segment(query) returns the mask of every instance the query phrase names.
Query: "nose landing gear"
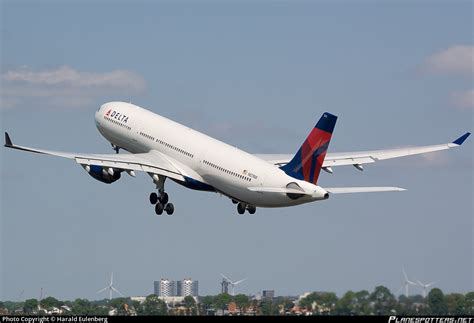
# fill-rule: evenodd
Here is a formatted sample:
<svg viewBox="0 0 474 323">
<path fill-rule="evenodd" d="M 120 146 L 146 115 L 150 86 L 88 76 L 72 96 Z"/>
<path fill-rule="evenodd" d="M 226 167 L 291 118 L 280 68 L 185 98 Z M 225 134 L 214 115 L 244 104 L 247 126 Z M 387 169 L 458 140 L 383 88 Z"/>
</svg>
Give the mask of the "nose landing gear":
<svg viewBox="0 0 474 323">
<path fill-rule="evenodd" d="M 112 146 L 114 151 L 117 153 L 115 154 L 119 154 L 119 151 L 121 147 L 118 146 L 111 143 Z"/>
</svg>

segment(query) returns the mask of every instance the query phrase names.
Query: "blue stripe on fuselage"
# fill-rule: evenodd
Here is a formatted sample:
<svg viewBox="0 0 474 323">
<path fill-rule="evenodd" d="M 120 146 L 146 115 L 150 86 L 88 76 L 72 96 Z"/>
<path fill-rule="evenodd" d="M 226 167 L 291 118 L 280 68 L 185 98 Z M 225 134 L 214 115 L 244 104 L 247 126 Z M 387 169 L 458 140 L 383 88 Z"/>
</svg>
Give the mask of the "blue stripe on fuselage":
<svg viewBox="0 0 474 323">
<path fill-rule="evenodd" d="M 210 185 L 204 183 L 200 181 L 194 179 L 190 177 L 184 176 L 185 180 L 184 182 L 172 179 L 177 183 L 190 189 L 204 191 L 215 192 L 216 190 Z"/>
</svg>

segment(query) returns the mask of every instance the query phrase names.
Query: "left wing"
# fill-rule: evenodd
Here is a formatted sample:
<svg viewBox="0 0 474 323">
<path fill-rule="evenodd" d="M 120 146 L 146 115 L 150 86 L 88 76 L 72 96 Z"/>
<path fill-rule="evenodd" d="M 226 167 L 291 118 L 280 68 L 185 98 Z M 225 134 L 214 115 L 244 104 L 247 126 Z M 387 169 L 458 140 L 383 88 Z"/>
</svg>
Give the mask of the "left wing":
<svg viewBox="0 0 474 323">
<path fill-rule="evenodd" d="M 335 153 L 328 153 L 325 158 L 322 167 L 326 170 L 333 166 L 353 165 L 360 169 L 362 164 L 373 163 L 377 161 L 414 155 L 444 150 L 460 146 L 470 135 L 469 131 L 457 139 L 450 143 L 444 144 L 393 149 L 355 152 Z M 270 163 L 278 166 L 282 166 L 288 163 L 293 157 L 293 155 L 287 154 L 256 154 L 256 156 Z"/>
<path fill-rule="evenodd" d="M 13 144 L 9 135 L 5 131 L 5 147 L 24 151 L 61 157 L 75 160 L 76 162 L 84 167 L 94 165 L 101 166 L 112 169 L 118 169 L 128 171 L 140 171 L 169 177 L 181 181 L 185 181 L 185 175 L 183 169 L 167 156 L 157 151 L 151 151 L 147 153 L 135 154 L 89 154 L 61 152 L 38 149 L 15 145 Z"/>
</svg>

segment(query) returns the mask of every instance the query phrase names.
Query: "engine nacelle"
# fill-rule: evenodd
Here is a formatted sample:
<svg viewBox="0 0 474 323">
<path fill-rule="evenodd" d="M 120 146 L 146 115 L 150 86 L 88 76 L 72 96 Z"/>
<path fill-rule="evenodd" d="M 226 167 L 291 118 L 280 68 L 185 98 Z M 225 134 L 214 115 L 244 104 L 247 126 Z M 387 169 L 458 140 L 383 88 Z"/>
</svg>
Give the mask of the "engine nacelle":
<svg viewBox="0 0 474 323">
<path fill-rule="evenodd" d="M 85 170 L 95 179 L 104 183 L 110 184 L 120 179 L 122 170 L 118 170 L 116 169 L 95 165 L 82 165 Z"/>
</svg>

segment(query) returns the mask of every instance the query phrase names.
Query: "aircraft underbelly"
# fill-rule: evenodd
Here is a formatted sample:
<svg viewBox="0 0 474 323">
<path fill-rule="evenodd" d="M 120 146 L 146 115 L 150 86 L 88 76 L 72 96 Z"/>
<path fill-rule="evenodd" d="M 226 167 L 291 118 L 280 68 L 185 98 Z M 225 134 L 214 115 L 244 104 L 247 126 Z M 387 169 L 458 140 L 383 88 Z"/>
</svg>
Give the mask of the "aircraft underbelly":
<svg viewBox="0 0 474 323">
<path fill-rule="evenodd" d="M 250 184 L 244 183 L 236 183 L 232 181 L 229 181 L 225 178 L 208 175 L 202 177 L 219 192 L 229 197 L 256 207 L 280 207 L 297 205 L 309 202 L 305 199 L 292 200 L 286 194 L 282 193 L 258 192 L 251 191 L 246 187 Z"/>
</svg>

